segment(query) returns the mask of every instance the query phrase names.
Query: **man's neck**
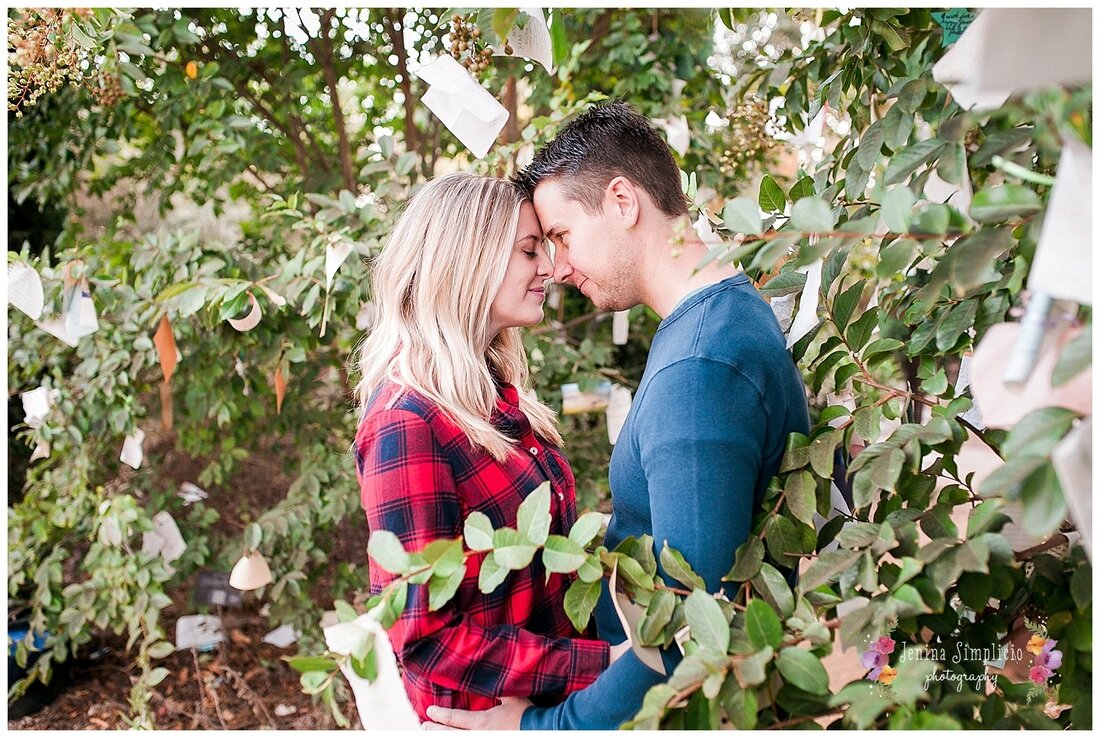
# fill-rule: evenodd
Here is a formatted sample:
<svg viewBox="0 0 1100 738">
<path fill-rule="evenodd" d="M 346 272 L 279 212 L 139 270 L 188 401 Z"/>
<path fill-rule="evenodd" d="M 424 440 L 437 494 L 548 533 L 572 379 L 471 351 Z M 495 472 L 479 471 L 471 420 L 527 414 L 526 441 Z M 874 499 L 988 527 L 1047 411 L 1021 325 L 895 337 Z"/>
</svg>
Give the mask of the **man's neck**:
<svg viewBox="0 0 1100 738">
<path fill-rule="evenodd" d="M 646 245 L 649 257 L 643 286 L 645 302 L 663 319 L 669 316 L 681 300 L 690 293 L 698 289 L 719 282 L 740 272 L 731 265 L 715 261 L 696 272 L 697 265 L 707 254 L 708 248 L 698 237 L 694 229 L 685 217 L 682 222 L 686 224 L 686 229 L 679 231 L 670 223 L 668 228 L 654 234 L 654 239 Z"/>
</svg>

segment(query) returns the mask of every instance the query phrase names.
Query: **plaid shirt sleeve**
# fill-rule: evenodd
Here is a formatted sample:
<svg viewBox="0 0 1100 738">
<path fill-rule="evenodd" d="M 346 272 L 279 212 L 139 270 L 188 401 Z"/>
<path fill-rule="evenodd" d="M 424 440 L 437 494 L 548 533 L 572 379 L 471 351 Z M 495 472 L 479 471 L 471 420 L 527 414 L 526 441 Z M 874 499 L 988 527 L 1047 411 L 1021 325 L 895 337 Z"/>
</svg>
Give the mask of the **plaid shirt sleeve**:
<svg viewBox="0 0 1100 738">
<path fill-rule="evenodd" d="M 430 612 L 428 585 L 410 585 L 405 612 L 389 632 L 401 665 L 417 680 L 427 680 L 441 687 L 488 697 L 562 695 L 589 685 L 608 664 L 608 645 L 601 641 L 535 634 L 514 623 L 479 624 L 460 604 L 463 597 L 480 597 L 477 583 L 481 554 L 468 559 L 466 576 L 455 599 L 437 611 Z M 361 493 L 370 528 L 393 531 L 408 551 L 419 551 L 434 540 L 461 536 L 464 517 L 452 466 L 427 421 L 416 413 L 401 409 L 378 409 L 365 419 L 358 444 Z M 397 578 L 370 562 L 372 591 L 376 592 Z M 530 596 L 530 590 L 509 590 L 509 581 L 525 572 L 514 572 L 500 590 L 507 597 Z"/>
</svg>

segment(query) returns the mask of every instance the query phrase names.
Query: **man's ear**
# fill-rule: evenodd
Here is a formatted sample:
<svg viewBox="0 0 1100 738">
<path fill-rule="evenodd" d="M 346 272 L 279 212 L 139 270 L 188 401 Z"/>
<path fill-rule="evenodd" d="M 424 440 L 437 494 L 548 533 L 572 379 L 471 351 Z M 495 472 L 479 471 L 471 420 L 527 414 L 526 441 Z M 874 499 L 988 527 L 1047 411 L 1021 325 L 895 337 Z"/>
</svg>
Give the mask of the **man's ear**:
<svg viewBox="0 0 1100 738">
<path fill-rule="evenodd" d="M 618 217 L 623 227 L 629 229 L 635 226 L 640 219 L 642 203 L 640 190 L 628 178 L 621 176 L 617 176 L 610 181 L 605 191 L 605 210 L 614 217 Z"/>
</svg>

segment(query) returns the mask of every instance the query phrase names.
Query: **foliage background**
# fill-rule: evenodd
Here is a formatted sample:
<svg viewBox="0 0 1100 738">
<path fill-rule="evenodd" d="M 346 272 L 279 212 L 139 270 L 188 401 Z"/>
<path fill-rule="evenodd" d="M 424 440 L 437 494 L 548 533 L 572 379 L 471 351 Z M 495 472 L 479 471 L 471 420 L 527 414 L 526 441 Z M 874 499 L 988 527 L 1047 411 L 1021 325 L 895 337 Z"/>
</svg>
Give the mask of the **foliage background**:
<svg viewBox="0 0 1100 738">
<path fill-rule="evenodd" d="M 959 357 L 1025 302 L 1023 290 L 1064 135 L 1091 145 L 1091 89 L 1031 93 L 981 117 L 962 112 L 928 71 L 943 52 L 943 34 L 927 9 L 833 11 L 556 9 L 550 14 L 557 73 L 518 59 L 497 56 L 478 77 L 513 113 L 499 143 L 484 161 L 472 157 L 418 101 L 425 88 L 408 70 L 447 50 L 456 12 L 489 40 L 516 18 L 513 10 L 337 9 L 333 10 L 13 10 L 9 14 L 9 259 L 31 262 L 44 278 L 48 314 L 60 308 L 62 265 L 79 258 L 92 287 L 101 329 L 73 350 L 9 311 L 9 392 L 51 386 L 61 398 L 41 428 L 17 426 L 8 443 L 13 460 L 49 441 L 50 458 L 9 467 L 9 605 L 51 636 L 29 679 L 43 679 L 105 629 L 128 635 L 136 673 L 128 716 L 134 725 L 153 725 L 148 696 L 168 674 L 155 663 L 173 649 L 159 614 L 201 567 L 228 571 L 244 549 L 260 547 L 275 580 L 259 592 L 273 626 L 287 622 L 302 630 L 301 654 L 320 651 L 319 614 L 337 596 L 364 608 L 366 539 L 348 447 L 355 428 L 347 360 L 369 322 L 369 266 L 403 200 L 430 174 L 459 169 L 506 175 L 573 113 L 604 97 L 624 97 L 653 119 L 685 116 L 693 138 L 680 163 L 696 207 L 735 247 L 716 247 L 712 257 L 741 263 L 771 299 L 802 289 L 798 268 L 824 258 L 820 327 L 793 348 L 813 395 L 814 430 L 797 439 L 732 576 L 743 584 L 735 601 L 716 605 L 732 636 L 709 643 L 691 628 L 696 646 L 668 686 L 651 692 L 636 727 L 713 727 L 724 719 L 743 729 L 823 716 L 861 727 L 1090 727 L 1092 577 L 1082 549 L 1013 551 L 1002 534 L 1005 502 L 1021 501 L 1024 525 L 1040 536 L 1071 530 L 1049 452 L 1077 421 L 1073 412 L 1047 408 L 1008 431 L 981 430 L 961 419 L 972 401 L 956 388 Z M 995 693 L 950 694 L 951 681 L 923 688 L 927 669 L 978 673 L 981 662 L 909 661 L 892 686 L 860 681 L 832 693 L 819 658 L 889 631 L 906 649 L 1009 642 L 1026 619 L 1061 642 L 1065 664 L 1045 691 L 1001 680 Z M 545 324 L 526 336 L 540 395 L 560 408 L 560 383 L 608 378 L 636 387 L 657 320 L 645 307 L 631 310 L 631 342 L 613 346 L 609 320 L 572 291 L 562 291 Z M 294 481 L 264 510 L 242 499 L 227 536 L 209 505 L 185 506 L 157 470 L 171 450 L 204 460 L 197 482 L 215 495 L 234 495 L 226 483 L 250 454 L 268 454 Z M 562 421 L 582 507 L 606 509 L 607 432 L 601 416 L 569 416 Z M 654 581 L 655 557 L 640 547 L 618 552 L 642 566 L 634 596 L 669 615 L 650 623 L 654 642 L 716 611 Z M 834 449 L 853 453 L 854 526 L 813 529 L 813 510 L 826 512 Z M 189 546 L 173 570 L 139 550 L 139 537 L 160 509 L 173 513 Z M 979 489 L 953 463 L 967 438 L 985 443 L 1004 459 L 1002 470 Z M 168 388 L 174 426 L 162 423 L 167 403 L 152 334 L 167 314 L 183 357 Z M 116 453 L 137 426 L 167 438 L 136 472 L 121 473 Z M 969 179 L 976 194 L 969 212 L 921 198 L 932 170 L 949 183 Z M 770 134 L 796 135 L 828 103 L 826 145 L 802 155 Z M 325 291 L 325 246 L 347 240 L 355 250 Z M 250 290 L 265 312 L 258 328 L 239 334 L 225 320 L 246 313 Z M 794 593 L 770 573 L 802 560 L 810 564 Z M 360 559 L 333 562 L 333 553 L 346 535 L 361 536 Z M 311 689 L 335 708 L 347 694 L 331 679 Z M 1039 176 L 1021 180 L 993 163 L 995 154 Z M 1089 364 L 1079 346 L 1062 367 L 1071 376 Z M 836 604 L 865 596 L 868 605 L 838 618 Z M 289 380 L 278 414 L 273 375 Z M 1091 310 L 1075 313 L 1091 346 Z M 320 598 L 309 586 L 320 579 L 333 584 Z M 1051 717 L 1044 703 L 1070 705 Z"/>
</svg>

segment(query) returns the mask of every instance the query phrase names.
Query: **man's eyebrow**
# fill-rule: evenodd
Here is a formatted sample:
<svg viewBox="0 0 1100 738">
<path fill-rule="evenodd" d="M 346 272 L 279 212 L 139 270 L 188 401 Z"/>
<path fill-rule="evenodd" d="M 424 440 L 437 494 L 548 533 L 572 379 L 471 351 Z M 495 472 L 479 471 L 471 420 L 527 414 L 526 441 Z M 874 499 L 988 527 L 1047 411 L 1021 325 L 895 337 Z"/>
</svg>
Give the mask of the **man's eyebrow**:
<svg viewBox="0 0 1100 738">
<path fill-rule="evenodd" d="M 544 236 L 547 238 L 554 238 L 563 235 L 563 227 L 556 224 L 544 230 Z"/>
</svg>

